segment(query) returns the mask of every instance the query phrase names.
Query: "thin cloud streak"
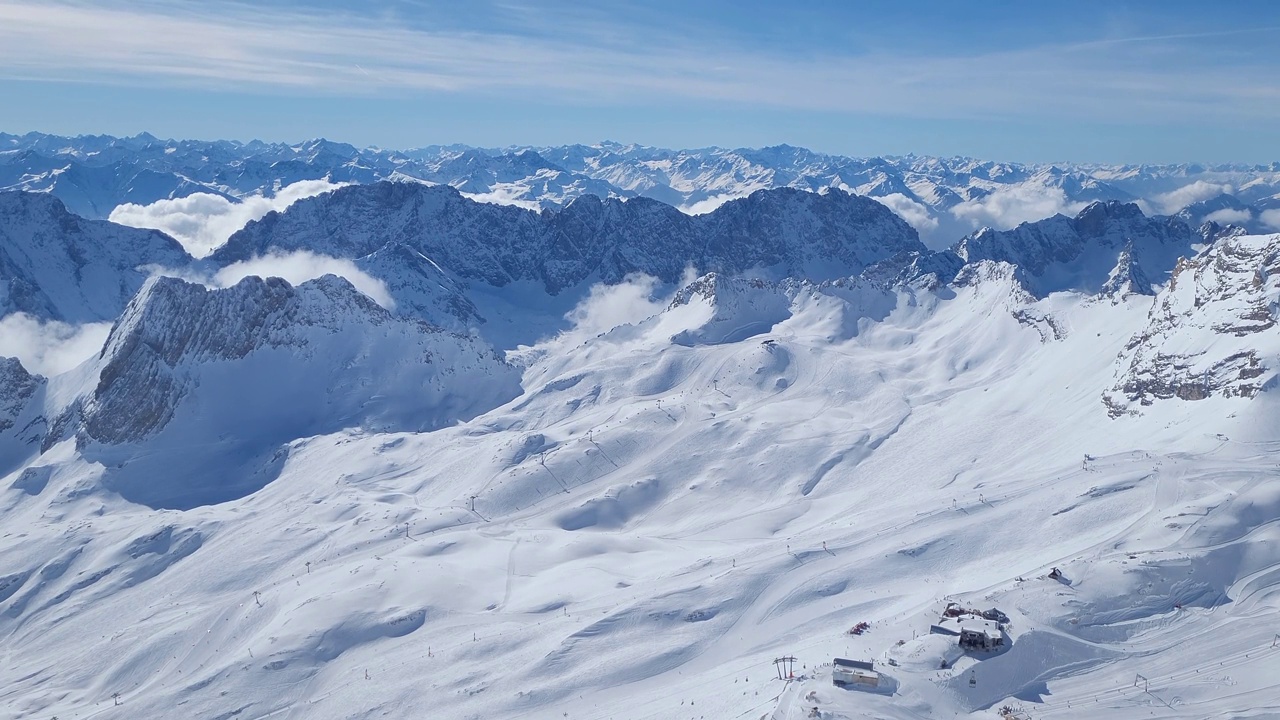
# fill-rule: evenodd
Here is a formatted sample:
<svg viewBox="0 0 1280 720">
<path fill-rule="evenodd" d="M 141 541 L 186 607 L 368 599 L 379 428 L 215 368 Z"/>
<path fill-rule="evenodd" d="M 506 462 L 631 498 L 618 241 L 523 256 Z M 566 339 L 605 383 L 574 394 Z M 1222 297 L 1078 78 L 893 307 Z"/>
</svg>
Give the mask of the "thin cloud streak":
<svg viewBox="0 0 1280 720">
<path fill-rule="evenodd" d="M 75 5 L 51 1 L 0 0 L 0 74 L 13 79 L 76 80 L 138 84 L 152 83 L 269 92 L 278 90 L 357 97 L 407 91 L 488 95 L 524 91 L 563 101 L 625 105 L 656 101 L 729 102 L 748 106 L 928 118 L 1002 118 L 1046 115 L 1109 122 L 1201 119 L 1280 118 L 1280 77 L 1271 66 L 1223 64 L 1191 42 L 1174 53 L 1152 51 L 1168 39 L 1138 38 L 951 57 L 863 55 L 798 59 L 650 33 L 648 46 L 606 42 L 602 30 L 556 39 L 500 33 L 424 31 L 350 15 L 311 16 L 216 2 L 203 5 Z"/>
</svg>

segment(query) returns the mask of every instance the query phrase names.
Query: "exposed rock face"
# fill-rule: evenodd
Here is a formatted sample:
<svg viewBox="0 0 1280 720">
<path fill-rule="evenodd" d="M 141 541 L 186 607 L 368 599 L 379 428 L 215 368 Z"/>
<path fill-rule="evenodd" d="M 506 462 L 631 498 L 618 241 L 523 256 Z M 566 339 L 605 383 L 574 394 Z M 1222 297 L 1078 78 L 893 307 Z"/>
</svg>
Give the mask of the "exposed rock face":
<svg viewBox="0 0 1280 720">
<path fill-rule="evenodd" d="M 420 430 L 468 416 L 513 396 L 518 390 L 518 373 L 478 341 L 439 330 L 418 321 L 396 318 L 340 278 L 327 276 L 293 287 L 281 279 L 248 277 L 232 288 L 212 290 L 174 278 L 154 278 L 147 283 L 112 330 L 102 353 L 97 385 L 83 407 L 83 432 L 85 439 L 110 444 L 137 442 L 159 434 L 192 402 L 191 423 L 219 423 L 215 408 L 225 401 L 238 417 L 228 417 L 221 434 L 252 426 L 286 439 L 367 423 Z M 469 379 L 485 381 L 475 388 L 463 384 Z M 243 397 L 215 397 L 220 391 Z"/>
<path fill-rule="evenodd" d="M 760 279 L 725 277 L 711 272 L 678 291 L 672 302 L 672 308 L 702 303 L 708 307 L 709 319 L 698 328 L 679 332 L 672 341 L 684 345 L 736 342 L 768 331 L 776 324 L 791 317 L 791 299 L 799 288 L 795 283 L 784 285 Z"/>
<path fill-rule="evenodd" d="M 1154 295 L 1152 285 L 1139 265 L 1134 259 L 1132 243 L 1125 246 L 1107 280 L 1100 289 L 1100 295 L 1109 296 L 1118 300 L 1130 295 Z"/>
<path fill-rule="evenodd" d="M 1177 218 L 1147 218 L 1136 205 L 1113 202 L 1094 202 L 1074 218 L 1058 215 L 1005 231 L 985 229 L 965 237 L 948 249 L 935 252 L 905 252 L 870 265 L 861 277 L 887 286 L 908 284 L 937 289 L 987 272 L 971 268 L 982 263 L 1001 263 L 1015 268 L 1015 280 L 1031 297 L 1044 297 L 1059 290 L 1108 295 L 1153 294 L 1153 284 L 1163 283 L 1179 258 L 1193 254 L 1197 245 L 1206 241 L 1204 235 Z"/>
<path fill-rule="evenodd" d="M 249 277 L 230 288 L 212 290 L 174 278 L 150 278 L 116 323 L 90 376 L 92 383 L 61 409 L 45 438 L 45 445 L 73 436 L 82 456 L 105 467 L 102 483 L 130 500 L 155 507 L 186 508 L 242 497 L 271 481 L 288 455 L 288 444 L 296 439 L 354 428 L 385 432 L 429 430 L 470 418 L 513 398 L 520 392 L 520 373 L 478 340 L 390 314 L 344 280 L 330 275 L 293 287 L 281 279 Z"/>
<path fill-rule="evenodd" d="M 484 323 L 485 319 L 467 295 L 465 285 L 430 259 L 408 245 L 396 244 L 381 249 L 359 259 L 356 264 L 364 272 L 383 281 L 396 303 L 395 311 L 397 315 L 420 318 L 450 330 L 466 331 Z"/>
<path fill-rule="evenodd" d="M 1060 215 L 1033 223 L 1026 223 L 1010 231 L 983 230 L 960 241 L 951 251 L 967 263 L 983 260 L 1003 261 L 1018 266 L 1028 290 L 1040 297 L 1059 290 L 1075 290 L 1089 293 L 1108 292 L 1107 287 L 1127 286 L 1130 292 L 1151 293 L 1149 278 L 1162 283 L 1179 258 L 1193 253 L 1193 246 L 1202 240 L 1193 228 L 1180 220 L 1169 218 L 1147 218 L 1136 205 L 1116 202 L 1096 202 L 1085 208 L 1074 219 Z"/>
<path fill-rule="evenodd" d="M 44 320 L 60 320 L 74 323 L 113 320 L 142 285 L 148 274 L 142 267 L 148 265 L 183 267 L 192 260 L 176 241 L 157 231 L 130 228 L 103 221 L 86 220 L 69 213 L 59 200 L 46 194 L 0 191 L 0 316 L 20 311 Z"/>
<path fill-rule="evenodd" d="M 345 188 L 297 203 L 282 213 L 272 213 L 236 234 L 209 259 L 221 266 L 271 252 L 307 251 L 358 260 L 398 245 L 412 250 L 455 277 L 501 287 L 521 279 L 536 282 L 552 295 L 590 279 L 614 284 L 630 273 L 642 272 L 673 283 L 690 267 L 729 274 L 760 267 L 787 276 L 821 280 L 850 275 L 896 253 L 925 250 L 914 230 L 890 210 L 874 201 L 835 190 L 819 194 L 787 189 L 757 192 L 703 216 L 688 216 L 670 206 L 643 197 L 627 201 L 583 196 L 560 211 L 538 213 L 513 207 L 474 203 L 450 187 L 402 183 L 380 183 Z"/>
<path fill-rule="evenodd" d="M 41 401 L 47 382 L 44 377 L 29 373 L 16 358 L 0 358 L 0 475 L 6 474 L 15 463 L 38 451 L 47 424 L 42 413 L 43 409 Z"/>
<path fill-rule="evenodd" d="M 16 358 L 0 358 L 0 433 L 7 431 L 15 425 L 16 420 L 25 409 L 35 392 L 42 387 L 45 381 L 43 377 L 29 374 Z"/>
<path fill-rule="evenodd" d="M 1103 398 L 1113 416 L 1130 413 L 1161 399 L 1201 400 L 1212 396 L 1252 397 L 1275 382 L 1275 371 L 1280 360 L 1280 339 L 1274 329 L 1280 306 L 1280 235 L 1223 237 L 1195 258 L 1179 263 L 1166 286 L 1157 297 L 1146 328 L 1132 338 L 1119 358 L 1120 373 L 1116 384 Z"/>
</svg>

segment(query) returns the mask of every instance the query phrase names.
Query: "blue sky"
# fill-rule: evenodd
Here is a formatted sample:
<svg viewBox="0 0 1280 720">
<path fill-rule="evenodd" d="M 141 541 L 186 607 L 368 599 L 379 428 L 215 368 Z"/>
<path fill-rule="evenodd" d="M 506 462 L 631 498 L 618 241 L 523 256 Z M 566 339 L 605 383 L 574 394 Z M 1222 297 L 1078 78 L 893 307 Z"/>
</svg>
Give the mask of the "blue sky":
<svg viewBox="0 0 1280 720">
<path fill-rule="evenodd" d="M 355 144 L 402 148 L 452 142 L 491 146 L 616 140 L 674 147 L 791 144 L 850 155 L 919 153 L 1024 161 L 1152 162 L 1280 161 L 1280 3 L 1266 2 L 932 2 L 569 2 L 401 0 L 381 3 L 299 2 L 0 0 L 0 131 L 133 134 L 144 130 L 163 137 L 295 140 L 322 136 Z"/>
</svg>

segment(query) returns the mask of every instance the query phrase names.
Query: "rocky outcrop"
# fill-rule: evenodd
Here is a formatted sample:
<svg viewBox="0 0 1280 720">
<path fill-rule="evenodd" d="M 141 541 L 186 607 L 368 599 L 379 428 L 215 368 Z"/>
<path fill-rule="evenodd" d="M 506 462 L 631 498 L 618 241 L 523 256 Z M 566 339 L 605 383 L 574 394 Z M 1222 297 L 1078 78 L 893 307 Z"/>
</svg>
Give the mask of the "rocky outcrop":
<svg viewBox="0 0 1280 720">
<path fill-rule="evenodd" d="M 1146 217 L 1136 205 L 1116 202 L 1096 202 L 1085 208 L 1074 219 L 1060 215 L 1005 231 L 986 229 L 962 239 L 951 251 L 968 264 L 981 260 L 1007 262 L 1018 267 L 1029 291 L 1041 298 L 1055 291 L 1072 290 L 1090 293 L 1109 293 L 1123 285 L 1131 292 L 1151 293 L 1150 282 L 1163 283 L 1179 258 L 1193 254 L 1193 246 L 1202 239 L 1192 227 L 1177 219 Z"/>
<path fill-rule="evenodd" d="M 1152 285 L 1135 259 L 1131 242 L 1122 250 L 1115 266 L 1102 286 L 1099 294 L 1118 300 L 1130 295 L 1154 295 Z"/>
<path fill-rule="evenodd" d="M 44 446 L 72 437 L 83 458 L 103 465 L 102 485 L 135 502 L 155 507 L 187 508 L 239 498 L 262 487 L 278 474 L 293 440 L 350 429 L 380 432 L 428 431 L 471 418 L 515 397 L 520 391 L 520 373 L 479 340 L 391 314 L 341 278 L 331 275 L 294 286 L 278 278 L 248 277 L 229 289 L 210 289 L 167 276 L 149 279 L 112 329 L 97 363 L 85 369 L 89 383 L 60 410 L 44 438 Z"/>
<path fill-rule="evenodd" d="M 1119 357 L 1118 382 L 1102 398 L 1113 416 L 1135 412 L 1160 400 L 1177 399 L 1191 401 L 1214 397 L 1252 397 L 1275 382 L 1280 343 L 1275 330 L 1280 304 L 1280 235 L 1223 237 L 1195 258 L 1180 262 L 1151 309 L 1147 327 L 1131 339 Z"/>
<path fill-rule="evenodd" d="M 45 381 L 42 376 L 29 374 L 16 358 L 0 358 L 0 434 L 13 428 L 17 420 L 26 408 L 37 390 L 44 386 Z"/>
<path fill-rule="evenodd" d="M 38 452 L 47 427 L 43 412 L 42 398 L 47 384 L 45 377 L 29 373 L 16 358 L 0 358 L 0 476 L 5 475 L 16 463 Z"/>
</svg>

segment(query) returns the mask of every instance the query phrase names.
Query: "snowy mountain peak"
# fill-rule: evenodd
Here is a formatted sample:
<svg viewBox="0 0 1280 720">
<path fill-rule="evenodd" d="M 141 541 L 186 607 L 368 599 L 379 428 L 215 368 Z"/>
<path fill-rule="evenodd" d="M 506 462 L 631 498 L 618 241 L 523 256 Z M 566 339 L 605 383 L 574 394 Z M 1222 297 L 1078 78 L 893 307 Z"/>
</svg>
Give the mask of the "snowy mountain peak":
<svg viewBox="0 0 1280 720">
<path fill-rule="evenodd" d="M 1106 282 L 1101 287 L 1099 294 L 1119 299 L 1129 295 L 1154 295 L 1152 285 L 1143 272 L 1141 266 L 1135 261 L 1132 243 L 1128 243 L 1122 251 Z"/>
<path fill-rule="evenodd" d="M 0 134 L 0 188 L 52 191 L 80 215 L 101 219 L 122 203 L 142 204 L 203 193 L 229 198 L 272 195 L 278 188 L 302 180 L 367 183 L 399 177 L 449 185 L 482 200 L 545 209 L 561 206 L 581 195 L 631 197 L 643 195 L 684 208 L 702 209 L 759 189 L 785 186 L 814 191 L 834 185 L 885 199 L 917 224 L 931 247 L 944 247 L 982 223 L 1003 229 L 1097 201 L 1141 201 L 1159 213 L 1185 212 L 1188 224 L 1196 225 L 1207 219 L 1259 232 L 1268 227 L 1266 211 L 1280 209 L 1280 174 L 1273 165 L 1026 165 L 961 157 L 943 158 L 917 156 L 850 158 L 784 145 L 755 149 L 702 148 L 678 150 L 614 143 L 552 147 L 477 148 L 459 145 L 437 145 L 404 151 L 363 148 L 321 139 L 296 144 L 216 141 L 160 141 L 144 135 L 129 139 L 104 136 L 62 137 L 32 133 L 21 136 Z M 1022 201 L 1041 210 L 1029 216 L 1018 206 Z"/>
<path fill-rule="evenodd" d="M 1148 219 L 1137 204 L 1112 200 L 1113 201 L 1096 201 L 1089 204 L 1075 216 L 1075 225 L 1082 236 L 1091 237 L 1104 236 L 1115 224 L 1132 223 L 1140 223 Z"/>
</svg>

